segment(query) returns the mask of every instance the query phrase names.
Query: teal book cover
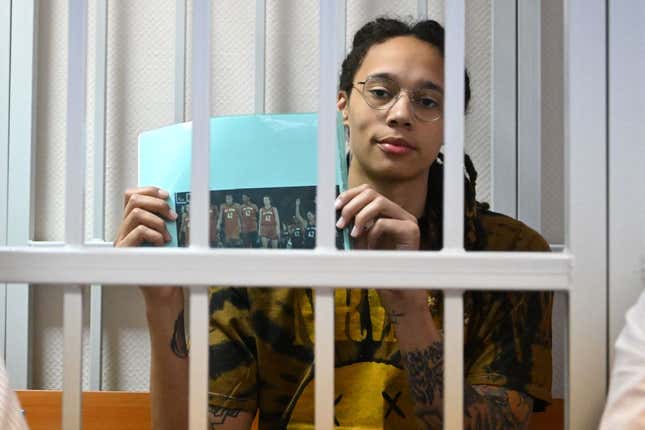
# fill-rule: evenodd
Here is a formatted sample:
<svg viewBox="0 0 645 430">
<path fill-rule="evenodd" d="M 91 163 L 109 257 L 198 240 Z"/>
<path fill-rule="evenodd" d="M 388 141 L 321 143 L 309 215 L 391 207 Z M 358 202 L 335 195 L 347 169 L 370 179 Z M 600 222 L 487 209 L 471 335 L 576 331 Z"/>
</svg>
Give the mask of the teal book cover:
<svg viewBox="0 0 645 430">
<path fill-rule="evenodd" d="M 308 249 L 315 247 L 316 230 L 315 209 L 317 174 L 317 138 L 318 116 L 313 113 L 298 114 L 281 114 L 226 116 L 210 118 L 210 176 L 209 241 L 211 247 L 226 247 Z M 190 197 L 192 126 L 190 122 L 171 125 L 141 133 L 138 142 L 138 182 L 140 186 L 155 185 L 170 192 L 169 204 L 179 215 L 177 221 L 166 223 L 172 239 L 168 246 L 187 246 L 190 230 Z M 337 176 L 337 190 L 345 190 L 347 173 L 344 133 L 342 123 L 338 120 L 336 141 L 328 144 L 338 144 Z"/>
</svg>

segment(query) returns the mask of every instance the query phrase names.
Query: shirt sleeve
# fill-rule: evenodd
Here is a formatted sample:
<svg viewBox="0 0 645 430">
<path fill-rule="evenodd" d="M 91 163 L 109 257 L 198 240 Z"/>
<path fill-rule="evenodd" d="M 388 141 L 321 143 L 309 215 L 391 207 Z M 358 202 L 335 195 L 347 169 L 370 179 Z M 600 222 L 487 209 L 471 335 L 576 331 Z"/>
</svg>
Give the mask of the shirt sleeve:
<svg viewBox="0 0 645 430">
<path fill-rule="evenodd" d="M 216 287 L 210 289 L 209 297 L 210 309 L 209 354 L 209 406 L 248 411 L 255 414 L 257 407 L 257 354 L 256 341 L 249 322 L 249 316 L 251 312 L 251 303 L 247 288 Z"/>
<path fill-rule="evenodd" d="M 617 429 L 640 429 L 645 428 L 645 292 L 643 292 L 638 301 L 626 314 L 626 324 L 616 341 L 613 367 L 611 374 L 609 391 L 607 401 L 600 426 L 600 430 Z"/>
</svg>

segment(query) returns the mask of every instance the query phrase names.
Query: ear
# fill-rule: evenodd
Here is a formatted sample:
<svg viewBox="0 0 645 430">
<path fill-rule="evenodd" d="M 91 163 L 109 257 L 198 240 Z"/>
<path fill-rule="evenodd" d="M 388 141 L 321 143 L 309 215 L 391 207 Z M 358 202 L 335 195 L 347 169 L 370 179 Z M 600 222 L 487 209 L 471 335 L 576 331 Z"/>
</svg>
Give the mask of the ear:
<svg viewBox="0 0 645 430">
<path fill-rule="evenodd" d="M 349 99 L 348 94 L 344 91 L 339 91 L 337 95 L 337 108 L 342 114 L 343 119 L 343 123 L 346 127 L 348 125 L 349 105 Z"/>
</svg>

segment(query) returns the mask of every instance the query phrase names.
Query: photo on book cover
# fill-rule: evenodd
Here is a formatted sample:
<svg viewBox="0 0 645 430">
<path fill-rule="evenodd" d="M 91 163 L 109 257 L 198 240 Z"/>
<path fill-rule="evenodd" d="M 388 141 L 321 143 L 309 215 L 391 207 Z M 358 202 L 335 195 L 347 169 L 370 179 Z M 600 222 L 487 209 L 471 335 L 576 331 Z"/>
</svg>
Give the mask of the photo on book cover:
<svg viewBox="0 0 645 430">
<path fill-rule="evenodd" d="M 302 187 L 285 187 L 210 191 L 209 226 L 209 242 L 211 248 L 248 248 L 313 249 L 316 243 L 315 186 L 306 186 Z M 175 211 L 179 216 L 176 223 L 176 230 L 179 247 L 188 247 L 190 231 L 190 192 L 177 192 L 175 196 Z"/>
</svg>

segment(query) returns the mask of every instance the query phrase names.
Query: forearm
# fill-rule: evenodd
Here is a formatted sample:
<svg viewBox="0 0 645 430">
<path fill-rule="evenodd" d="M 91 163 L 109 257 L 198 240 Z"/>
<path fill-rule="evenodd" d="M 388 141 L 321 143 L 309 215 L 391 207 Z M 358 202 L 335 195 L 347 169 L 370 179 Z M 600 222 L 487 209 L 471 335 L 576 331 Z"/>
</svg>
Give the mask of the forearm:
<svg viewBox="0 0 645 430">
<path fill-rule="evenodd" d="M 411 396 L 414 403 L 419 429 L 441 429 L 443 421 L 443 378 L 444 356 L 443 341 L 428 312 L 410 316 L 400 315 L 394 317 L 397 336 L 401 349 L 402 363 L 407 372 Z M 464 383 L 464 429 L 526 429 L 532 408 L 532 400 L 525 394 L 500 387 L 482 386 L 474 386 Z"/>
<path fill-rule="evenodd" d="M 188 360 L 184 337 L 183 316 L 183 301 L 162 306 L 148 307 L 147 312 L 151 343 L 151 371 L 150 382 L 152 426 L 155 430 L 187 429 L 188 367 Z"/>
</svg>

